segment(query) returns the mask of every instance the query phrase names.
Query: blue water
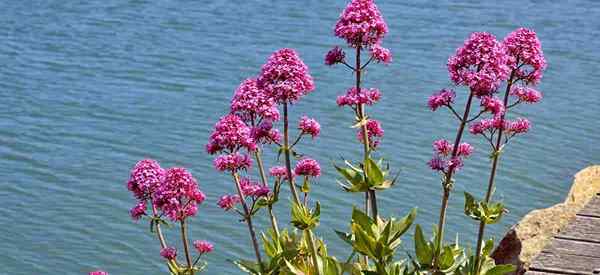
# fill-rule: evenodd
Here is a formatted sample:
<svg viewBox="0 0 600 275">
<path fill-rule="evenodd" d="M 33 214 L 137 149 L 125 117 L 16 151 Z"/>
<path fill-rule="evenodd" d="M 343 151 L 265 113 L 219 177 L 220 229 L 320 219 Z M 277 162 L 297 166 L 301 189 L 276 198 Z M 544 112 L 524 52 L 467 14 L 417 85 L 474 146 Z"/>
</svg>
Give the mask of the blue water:
<svg viewBox="0 0 600 275">
<path fill-rule="evenodd" d="M 0 184 L 0 274 L 83 274 L 99 267 L 113 274 L 152 274 L 165 273 L 158 254 L 158 244 L 143 223 L 132 222 L 127 214 L 134 201 L 124 185 L 134 162 L 147 157 L 158 159 L 164 167 L 185 166 L 196 176 L 209 199 L 191 223 L 192 239 L 210 239 L 217 249 L 208 258 L 210 264 L 207 274 L 236 274 L 236 269 L 226 260 L 252 257 L 245 227 L 215 206 L 217 196 L 233 190 L 228 178 L 214 171 L 203 148 L 214 122 L 227 111 L 230 96 L 242 79 L 255 75 L 270 53 L 281 47 L 295 47 L 310 68 L 318 89 L 292 108 L 294 119 L 305 113 L 318 119 L 322 125 L 322 137 L 302 145 L 301 150 L 321 161 L 325 171 L 314 190 L 314 197 L 324 204 L 320 231 L 327 239 L 331 253 L 345 259 L 348 248 L 332 234 L 332 228 L 346 229 L 351 205 L 361 203 L 361 195 L 344 194 L 336 184 L 330 161 L 342 155 L 352 159 L 361 151 L 349 126 L 352 119 L 350 111 L 335 106 L 335 97 L 351 85 L 351 74 L 342 67 L 330 68 L 323 65 L 323 55 L 331 46 L 343 43 L 332 35 L 332 28 L 346 1 L 38 1 L 0 1 L 0 174 L 4 177 Z M 596 1 L 422 1 L 377 1 L 391 30 L 384 44 L 394 52 L 394 63 L 388 66 L 372 66 L 366 77 L 366 86 L 381 88 L 385 98 L 368 113 L 381 120 L 387 134 L 380 150 L 402 174 L 397 186 L 379 195 L 383 215 L 401 216 L 416 204 L 419 208 L 418 222 L 428 225 L 436 221 L 441 187 L 437 176 L 424 165 L 431 156 L 430 142 L 440 137 L 453 138 L 456 125 L 445 111 L 431 113 L 426 106 L 426 98 L 435 90 L 450 85 L 444 63 L 471 31 L 488 31 L 502 37 L 518 26 L 534 27 L 542 41 L 549 67 L 539 88 L 546 96 L 541 104 L 517 109 L 517 113 L 533 120 L 533 131 L 509 146 L 499 171 L 497 198 L 503 200 L 512 212 L 489 230 L 497 238 L 528 211 L 562 201 L 570 185 L 574 172 L 600 161 L 599 128 L 600 4 Z M 460 232 L 461 239 L 472 242 L 475 223 L 462 215 L 462 191 L 467 189 L 481 197 L 489 166 L 484 143 L 469 135 L 465 138 L 480 149 L 457 177 L 456 191 L 451 200 L 448 237 Z M 168 231 L 170 242 L 177 241 L 175 228 Z M 279 216 L 284 221 L 288 211 L 280 208 Z M 260 219 L 259 228 L 265 228 L 266 220 Z M 412 250 L 408 241 L 402 250 Z"/>
</svg>

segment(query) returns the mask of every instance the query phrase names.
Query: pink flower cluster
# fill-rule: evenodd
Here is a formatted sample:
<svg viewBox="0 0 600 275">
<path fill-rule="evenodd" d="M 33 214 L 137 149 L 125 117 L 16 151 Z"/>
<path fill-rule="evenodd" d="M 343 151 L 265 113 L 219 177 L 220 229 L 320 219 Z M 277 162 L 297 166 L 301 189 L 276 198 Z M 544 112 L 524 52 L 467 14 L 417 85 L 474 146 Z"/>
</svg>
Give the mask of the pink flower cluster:
<svg viewBox="0 0 600 275">
<path fill-rule="evenodd" d="M 98 271 L 89 272 L 88 275 L 108 275 L 110 274 L 106 272 L 101 270 L 96 270 Z"/>
<path fill-rule="evenodd" d="M 454 91 L 450 89 L 443 89 L 440 91 L 430 96 L 428 100 L 428 104 L 429 108 L 433 111 L 435 111 L 440 107 L 444 106 L 448 106 L 453 103 L 456 95 Z"/>
<path fill-rule="evenodd" d="M 433 142 L 434 156 L 428 163 L 431 169 L 443 172 L 448 173 L 452 171 L 456 171 L 462 167 L 463 163 L 463 158 L 469 157 L 472 153 L 474 149 L 470 144 L 464 142 L 459 144 L 454 153 L 452 146 L 449 141 L 442 139 Z"/>
<path fill-rule="evenodd" d="M 502 100 L 494 96 L 489 95 L 487 96 L 483 96 L 481 99 L 481 106 L 483 107 L 484 111 L 488 111 L 492 113 L 494 115 L 500 115 L 504 113 L 505 109 L 504 102 L 503 104 Z"/>
<path fill-rule="evenodd" d="M 284 180 L 288 180 L 287 171 L 286 167 L 282 166 L 274 166 L 269 171 L 271 176 L 279 178 Z M 293 170 L 292 172 L 292 176 L 296 176 L 293 174 L 294 172 Z"/>
<path fill-rule="evenodd" d="M 161 248 L 160 254 L 162 257 L 168 260 L 173 260 L 176 258 L 177 254 L 177 250 L 173 247 L 166 247 L 162 249 Z"/>
<path fill-rule="evenodd" d="M 338 46 L 336 46 L 327 53 L 325 59 L 325 64 L 329 66 L 331 66 L 338 63 L 342 63 L 344 61 L 345 57 L 345 52 Z"/>
<path fill-rule="evenodd" d="M 542 98 L 542 93 L 532 88 L 523 86 L 513 86 L 511 89 L 510 94 L 518 98 L 520 102 L 531 103 L 535 103 L 539 102 Z"/>
<path fill-rule="evenodd" d="M 205 196 L 198 188 L 197 180 L 184 168 L 175 167 L 167 170 L 166 173 L 164 182 L 155 194 L 156 206 L 162 210 L 172 221 L 181 221 L 190 216 L 194 216 L 197 212 L 197 204 L 201 203 L 205 200 Z"/>
<path fill-rule="evenodd" d="M 147 210 L 146 200 L 140 200 L 130 211 L 130 216 L 131 216 L 133 220 L 139 220 L 142 216 L 146 215 L 146 208 Z"/>
<path fill-rule="evenodd" d="M 511 58 L 510 63 L 511 68 L 515 70 L 517 76 L 529 84 L 537 84 L 541 79 L 546 66 L 546 61 L 541 47 L 541 43 L 534 31 L 524 28 L 519 28 L 508 35 L 503 42 Z"/>
<path fill-rule="evenodd" d="M 255 141 L 252 137 L 250 128 L 244 123 L 240 117 L 234 114 L 230 114 L 221 118 L 216 124 L 213 132 L 209 138 L 209 142 L 206 147 L 208 153 L 213 154 L 223 151 L 236 152 L 240 149 L 244 148 L 249 151 L 253 151 L 257 148 Z"/>
<path fill-rule="evenodd" d="M 456 50 L 456 54 L 448 60 L 448 69 L 452 80 L 455 84 L 468 86 L 475 95 L 480 96 L 487 95 L 495 91 L 500 83 L 508 78 L 510 70 L 508 65 L 509 57 L 503 44 L 497 41 L 494 35 L 484 32 L 477 32 L 472 34 L 465 42 L 463 46 Z"/>
<path fill-rule="evenodd" d="M 284 48 L 277 51 L 270 56 L 266 64 L 262 68 L 261 72 L 257 80 L 257 85 L 259 89 L 263 89 L 269 97 L 280 103 L 288 102 L 293 103 L 314 90 L 314 83 L 312 77 L 309 73 L 308 68 L 293 49 Z"/>
<path fill-rule="evenodd" d="M 354 87 L 347 90 L 346 95 L 338 96 L 337 101 L 337 105 L 341 107 L 342 106 L 349 106 L 354 107 L 360 104 L 372 105 L 377 102 L 381 98 L 381 94 L 379 90 L 374 88 L 370 89 L 363 89 L 365 88 L 359 90 Z"/>
<path fill-rule="evenodd" d="M 379 121 L 372 119 L 370 119 L 367 123 L 367 131 L 369 142 L 369 146 L 374 149 L 375 148 L 379 145 L 380 141 L 379 139 L 381 139 L 384 135 L 384 130 L 383 130 Z M 357 135 L 357 139 L 362 143 L 364 143 L 364 136 L 362 131 L 358 131 Z"/>
<path fill-rule="evenodd" d="M 237 195 L 224 195 L 220 197 L 217 203 L 218 206 L 226 211 L 232 209 L 237 204 L 241 202 L 241 200 L 239 196 Z"/>
<path fill-rule="evenodd" d="M 303 134 L 307 134 L 312 136 L 312 138 L 313 138 L 317 137 L 320 133 L 320 124 L 314 119 L 310 118 L 306 116 L 302 116 L 299 122 L 298 128 L 301 132 Z"/>
<path fill-rule="evenodd" d="M 491 134 L 498 130 L 501 130 L 510 135 L 520 134 L 525 133 L 529 130 L 531 126 L 529 121 L 524 118 L 519 118 L 513 121 L 503 119 L 498 116 L 491 119 L 484 119 L 474 123 L 471 125 L 469 130 L 471 134 L 477 135 L 484 134 L 488 132 Z"/>
<path fill-rule="evenodd" d="M 517 118 L 516 120 L 512 121 L 508 121 L 508 127 L 504 130 L 509 134 L 513 134 L 511 135 L 518 134 L 527 133 L 531 126 L 529 120 L 528 120 L 524 118 Z"/>
<path fill-rule="evenodd" d="M 242 192 L 243 195 L 247 197 L 254 197 L 256 198 L 266 196 L 269 194 L 270 190 L 268 186 L 259 184 L 250 180 L 249 178 L 241 178 L 240 180 L 240 184 Z"/>
<path fill-rule="evenodd" d="M 392 62 L 392 55 L 390 50 L 379 45 L 380 44 L 375 44 L 371 49 L 371 53 L 374 60 L 378 62 L 383 62 L 384 64 L 388 64 Z"/>
<path fill-rule="evenodd" d="M 335 35 L 346 40 L 351 47 L 367 46 L 371 46 L 375 44 L 379 44 L 387 32 L 388 29 L 379 10 L 373 0 L 352 0 L 341 14 L 338 21 L 335 26 Z"/>
<path fill-rule="evenodd" d="M 279 120 L 280 116 L 275 100 L 267 95 L 260 89 L 257 86 L 256 79 L 245 79 L 236 90 L 230 106 L 231 112 L 237 114 L 240 118 L 249 123 L 252 122 L 257 122 L 261 119 L 266 119 L 272 121 Z"/>
<path fill-rule="evenodd" d="M 273 142 L 279 142 L 281 139 L 281 135 L 278 130 L 273 128 L 273 123 L 269 120 L 261 122 L 258 126 L 251 128 L 251 136 L 257 143 L 262 144 L 269 144 Z"/>
<path fill-rule="evenodd" d="M 197 240 L 193 242 L 193 244 L 197 251 L 201 254 L 209 253 L 213 251 L 214 247 L 213 244 L 205 240 Z"/>
<path fill-rule="evenodd" d="M 237 152 L 235 153 L 221 155 L 215 158 L 213 163 L 216 170 L 221 171 L 221 172 L 226 171 L 231 171 L 233 172 L 241 170 L 246 170 L 250 168 L 252 163 L 252 159 L 246 154 L 242 154 Z"/>
<path fill-rule="evenodd" d="M 294 170 L 295 175 L 314 177 L 319 177 L 321 174 L 321 169 L 319 164 L 316 160 L 309 158 L 304 158 L 297 162 L 297 163 Z"/>
<path fill-rule="evenodd" d="M 143 200 L 148 199 L 153 192 L 160 186 L 164 179 L 165 172 L 155 160 L 147 159 L 137 162 L 131 173 L 129 180 L 127 184 L 128 189 L 134 194 L 136 198 Z"/>
</svg>

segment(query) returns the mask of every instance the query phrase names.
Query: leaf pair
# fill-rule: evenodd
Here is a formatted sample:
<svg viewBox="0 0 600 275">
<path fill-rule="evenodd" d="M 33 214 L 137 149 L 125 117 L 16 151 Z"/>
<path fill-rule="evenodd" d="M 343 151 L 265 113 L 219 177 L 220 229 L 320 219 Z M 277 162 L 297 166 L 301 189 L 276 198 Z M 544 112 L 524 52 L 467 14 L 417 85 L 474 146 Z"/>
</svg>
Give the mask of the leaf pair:
<svg viewBox="0 0 600 275">
<path fill-rule="evenodd" d="M 319 224 L 320 220 L 320 204 L 318 201 L 316 204 L 315 210 L 311 211 L 308 207 L 302 204 L 293 203 L 291 211 L 291 223 L 297 228 L 301 230 L 307 230 L 305 229 L 311 230 L 315 228 Z"/>
<path fill-rule="evenodd" d="M 435 229 L 431 240 L 426 240 L 420 225 L 416 225 L 415 230 L 414 238 L 416 258 L 413 262 L 415 272 L 430 270 L 433 266 L 434 259 L 438 254 L 437 262 L 437 266 L 440 272 L 445 273 L 443 274 L 451 273 L 460 267 L 460 266 L 464 261 L 464 253 L 462 248 L 458 244 L 458 239 L 454 245 L 444 245 L 440 248 L 436 247 L 436 243 L 434 240 L 438 237 Z"/>
<path fill-rule="evenodd" d="M 386 179 L 386 177 L 389 172 L 389 167 L 382 168 L 382 160 L 376 162 L 369 157 L 365 162 L 358 167 L 346 160 L 344 161 L 346 165 L 345 167 L 341 167 L 334 164 L 334 166 L 338 172 L 343 177 L 344 182 L 337 181 L 346 192 L 365 192 L 371 190 L 384 190 L 389 188 L 394 184 L 398 177 L 398 175 L 392 179 Z"/>
<path fill-rule="evenodd" d="M 486 224 L 493 224 L 498 222 L 501 218 L 504 212 L 506 211 L 504 205 L 501 203 L 495 203 L 491 202 L 487 203 L 483 201 L 477 201 L 470 193 L 464 192 L 465 200 L 464 213 L 468 216 L 476 220 L 482 221 Z"/>
</svg>

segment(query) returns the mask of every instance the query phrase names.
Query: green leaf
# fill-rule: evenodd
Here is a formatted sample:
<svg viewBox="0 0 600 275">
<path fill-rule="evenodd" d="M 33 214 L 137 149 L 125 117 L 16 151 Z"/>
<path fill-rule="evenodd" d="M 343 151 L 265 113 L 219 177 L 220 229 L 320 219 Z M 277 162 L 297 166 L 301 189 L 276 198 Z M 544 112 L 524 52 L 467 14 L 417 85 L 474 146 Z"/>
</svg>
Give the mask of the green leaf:
<svg viewBox="0 0 600 275">
<path fill-rule="evenodd" d="M 425 239 L 420 225 L 416 225 L 414 237 L 415 239 L 415 250 L 418 262 L 422 264 L 422 265 L 430 266 L 433 259 L 433 252 L 427 241 Z"/>
<path fill-rule="evenodd" d="M 353 206 L 352 218 L 352 222 L 357 224 L 364 229 L 369 229 L 374 223 L 374 222 L 371 217 L 370 217 L 366 214 L 357 208 Z"/>
<path fill-rule="evenodd" d="M 365 169 L 367 176 L 369 187 L 373 187 L 380 186 L 384 181 L 385 180 L 384 175 L 381 169 L 378 164 L 369 157 L 366 161 L 365 165 Z"/>
<path fill-rule="evenodd" d="M 511 265 L 497 265 L 486 272 L 485 275 L 502 275 L 514 272 L 516 270 L 515 266 Z"/>
<path fill-rule="evenodd" d="M 236 260 L 231 262 L 236 265 L 239 269 L 245 272 L 247 272 L 251 274 L 256 274 L 256 275 L 260 274 L 260 270 L 259 265 L 251 261 L 245 260 Z"/>
</svg>

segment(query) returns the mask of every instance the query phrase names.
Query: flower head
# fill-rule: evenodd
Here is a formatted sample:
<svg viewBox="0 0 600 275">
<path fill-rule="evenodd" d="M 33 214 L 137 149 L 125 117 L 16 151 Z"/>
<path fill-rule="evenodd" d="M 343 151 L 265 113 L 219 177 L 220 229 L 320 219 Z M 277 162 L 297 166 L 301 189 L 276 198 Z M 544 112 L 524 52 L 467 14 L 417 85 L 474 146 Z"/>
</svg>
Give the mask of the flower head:
<svg viewBox="0 0 600 275">
<path fill-rule="evenodd" d="M 321 169 L 319 164 L 316 160 L 309 158 L 305 158 L 298 161 L 294 170 L 295 174 L 298 175 L 314 177 L 319 177 L 321 174 Z"/>
<path fill-rule="evenodd" d="M 375 44 L 371 49 L 371 53 L 373 58 L 378 62 L 383 62 L 384 64 L 388 64 L 392 62 L 392 55 L 390 50 L 386 48 L 382 47 L 378 44 Z"/>
<path fill-rule="evenodd" d="M 205 195 L 199 190 L 197 180 L 184 168 L 174 167 L 167 170 L 164 183 L 159 189 L 156 194 L 156 206 L 162 210 L 172 221 L 181 221 L 190 216 L 194 216 L 197 212 L 197 204 L 202 203 L 205 199 Z"/>
<path fill-rule="evenodd" d="M 433 147 L 436 154 L 440 155 L 445 156 L 449 155 L 452 151 L 452 146 L 449 141 L 448 141 L 444 139 L 440 139 L 433 142 Z"/>
<path fill-rule="evenodd" d="M 507 133 L 512 134 L 520 134 L 528 132 L 531 126 L 530 121 L 524 118 L 519 118 L 514 121 L 511 121 L 507 122 L 507 126 L 505 130 Z"/>
<path fill-rule="evenodd" d="M 312 77 L 309 73 L 308 68 L 293 49 L 284 48 L 277 51 L 270 56 L 266 64 L 262 68 L 261 72 L 257 80 L 257 86 L 265 91 L 265 93 L 279 103 L 284 103 L 286 102 L 293 103 L 297 101 L 303 96 L 314 90 L 314 83 Z"/>
<path fill-rule="evenodd" d="M 354 87 L 349 89 L 348 89 L 345 95 L 338 96 L 337 101 L 337 105 L 341 107 L 344 106 L 353 106 L 361 104 L 372 105 L 378 101 L 381 97 L 381 94 L 379 90 L 374 88 L 370 89 L 361 89 L 359 90 Z"/>
<path fill-rule="evenodd" d="M 481 99 L 481 106 L 484 107 L 484 111 L 488 111 L 495 115 L 500 115 L 505 112 L 505 107 L 501 99 L 498 98 L 494 96 L 483 96 Z"/>
<path fill-rule="evenodd" d="M 245 177 L 240 179 L 240 185 L 242 192 L 244 196 L 256 197 L 256 198 L 268 195 L 270 191 L 270 190 L 268 186 L 259 184 Z"/>
<path fill-rule="evenodd" d="M 197 240 L 193 242 L 193 244 L 197 251 L 201 254 L 209 253 L 212 252 L 214 247 L 213 244 L 205 240 Z"/>
<path fill-rule="evenodd" d="M 336 46 L 327 53 L 325 59 L 325 64 L 329 66 L 339 63 L 343 62 L 345 58 L 345 52 L 338 46 Z"/>
<path fill-rule="evenodd" d="M 380 123 L 376 120 L 370 119 L 367 123 L 367 131 L 369 143 L 370 148 L 375 148 L 379 145 L 380 141 L 379 139 L 383 137 L 384 133 L 384 131 L 382 128 Z M 362 143 L 364 143 L 364 136 L 362 130 L 359 130 L 357 134 L 357 139 Z"/>
<path fill-rule="evenodd" d="M 373 0 L 352 0 L 341 14 L 338 21 L 335 26 L 335 35 L 346 40 L 351 47 L 366 46 L 370 46 L 379 43 L 387 33 L 388 29 L 379 10 Z"/>
<path fill-rule="evenodd" d="M 207 150 L 211 155 L 225 150 L 229 152 L 237 152 L 238 150 L 243 148 L 253 152 L 256 148 L 255 140 L 252 137 L 250 128 L 244 123 L 240 117 L 234 114 L 230 114 L 221 118 L 215 125 L 214 131 L 209 138 L 209 144 L 206 146 Z"/>
<path fill-rule="evenodd" d="M 317 137 L 320 133 L 320 124 L 314 119 L 310 118 L 306 116 L 302 116 L 299 122 L 298 128 L 301 132 L 303 134 L 307 134 L 312 136 L 312 138 L 313 138 Z"/>
<path fill-rule="evenodd" d="M 439 107 L 446 106 L 448 106 L 454 102 L 455 96 L 455 92 L 451 89 L 443 89 L 429 97 L 428 101 L 428 105 L 432 111 L 436 111 Z"/>
<path fill-rule="evenodd" d="M 428 162 L 428 164 L 432 170 L 443 171 L 446 169 L 446 163 L 441 157 L 435 156 Z"/>
<path fill-rule="evenodd" d="M 271 170 L 269 171 L 271 176 L 284 179 L 284 180 L 288 180 L 287 171 L 286 167 L 282 166 L 275 166 L 269 169 Z M 292 176 L 296 176 L 293 174 L 294 172 L 293 170 L 292 172 Z"/>
<path fill-rule="evenodd" d="M 262 144 L 269 144 L 273 142 L 279 142 L 281 139 L 281 135 L 278 130 L 273 128 L 273 123 L 267 120 L 262 122 L 258 126 L 251 128 L 251 136 L 257 143 Z"/>
<path fill-rule="evenodd" d="M 457 149 L 457 156 L 464 157 L 468 157 L 471 155 L 474 150 L 473 146 L 468 143 L 464 142 L 462 143 L 460 143 Z"/>
<path fill-rule="evenodd" d="M 214 167 L 219 171 L 231 171 L 233 172 L 241 170 L 246 170 L 250 168 L 252 161 L 250 157 L 246 154 L 236 153 L 221 155 L 214 159 Z"/>
<path fill-rule="evenodd" d="M 516 97 L 522 102 L 528 103 L 530 104 L 539 102 L 542 98 L 542 93 L 532 88 L 524 86 L 513 86 L 511 89 L 510 94 Z"/>
<path fill-rule="evenodd" d="M 134 167 L 131 172 L 130 178 L 127 184 L 129 190 L 139 199 L 147 199 L 150 195 L 154 193 L 161 184 L 164 179 L 165 173 L 164 169 L 154 160 L 150 159 L 144 159 L 146 160 L 139 161 Z"/>
<path fill-rule="evenodd" d="M 510 63 L 511 69 L 515 70 L 516 76 L 524 79 L 527 84 L 538 84 L 542 77 L 543 72 L 546 68 L 546 61 L 541 47 L 541 43 L 534 31 L 524 28 L 519 28 L 508 35 L 503 42 L 510 56 Z"/>
<path fill-rule="evenodd" d="M 108 275 L 110 274 L 106 272 L 101 270 L 96 270 L 98 271 L 89 272 L 88 275 Z"/>
<path fill-rule="evenodd" d="M 232 209 L 236 204 L 241 202 L 241 200 L 239 196 L 237 195 L 224 195 L 220 197 L 217 203 L 218 206 L 226 211 Z"/>
<path fill-rule="evenodd" d="M 146 215 L 146 211 L 147 207 L 146 202 L 145 200 L 141 200 L 130 210 L 130 214 L 133 220 L 139 220 L 142 216 Z"/>
<path fill-rule="evenodd" d="M 162 249 L 161 248 L 160 254 L 162 257 L 168 260 L 173 260 L 176 258 L 177 254 L 177 250 L 173 247 L 166 247 Z"/>
<path fill-rule="evenodd" d="M 450 143 L 450 142 L 444 139 L 433 141 L 434 156 L 428 163 L 431 169 L 442 172 L 446 174 L 447 173 L 458 171 L 463 165 L 463 159 L 471 155 L 474 149 L 470 144 L 464 142 L 459 144 L 454 153 L 453 151 L 454 149 Z"/>
<path fill-rule="evenodd" d="M 508 64 L 509 58 L 504 46 L 496 40 L 495 36 L 485 32 L 477 32 L 472 34 L 465 42 L 463 46 L 456 50 L 456 54 L 448 60 L 448 69 L 452 80 L 455 84 L 468 86 L 475 95 L 480 96 L 487 95 L 493 92 L 498 86 L 500 82 L 507 79 L 510 71 Z"/>
<path fill-rule="evenodd" d="M 273 121 L 279 120 L 280 116 L 275 100 L 267 95 L 264 91 L 258 88 L 255 79 L 245 79 L 236 90 L 230 106 L 231 112 L 237 114 L 240 118 L 249 123 L 252 122 L 257 122 L 262 119 L 265 119 Z"/>
</svg>

